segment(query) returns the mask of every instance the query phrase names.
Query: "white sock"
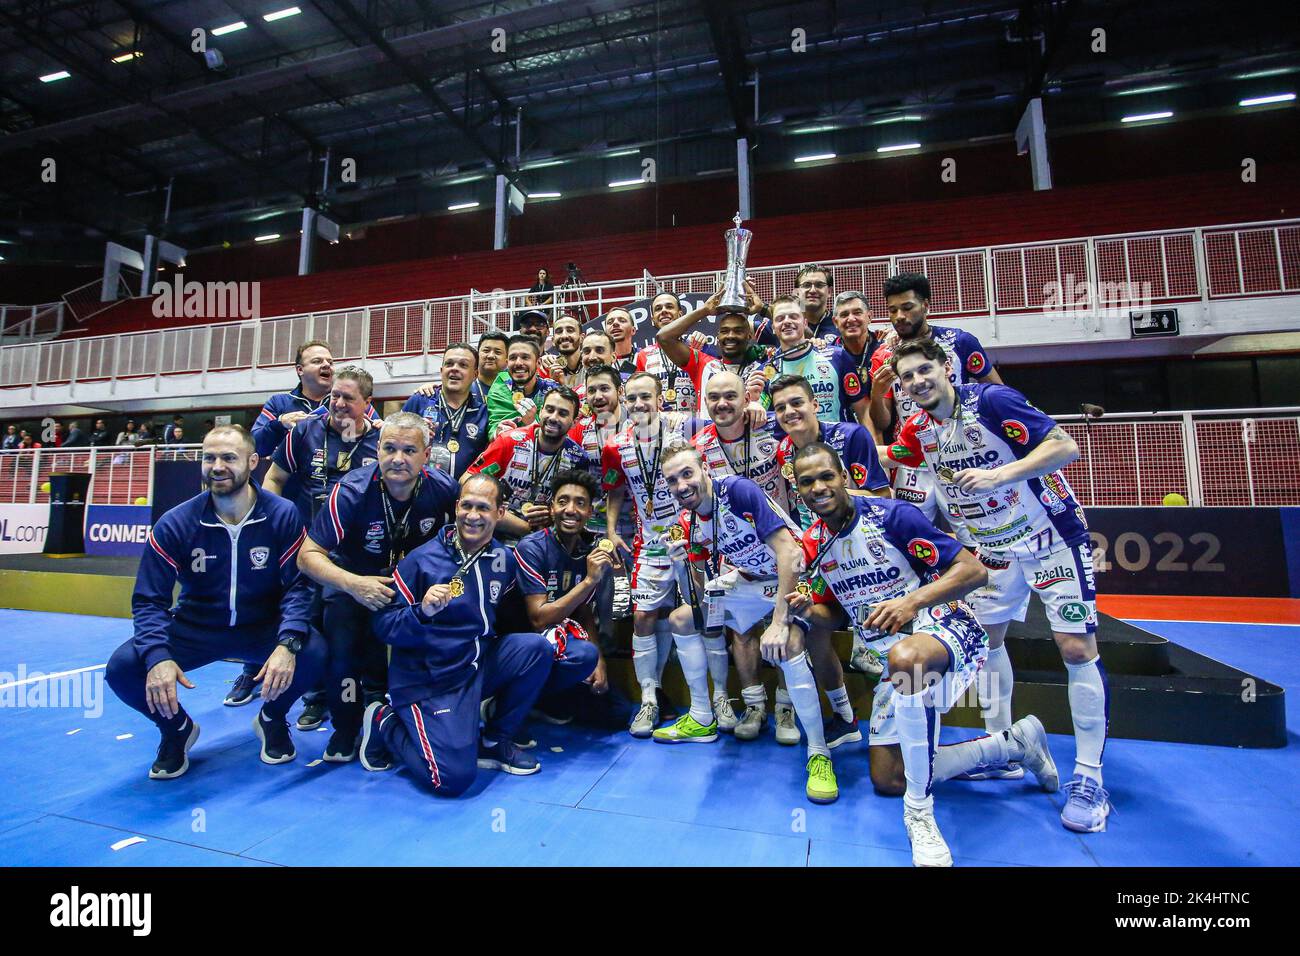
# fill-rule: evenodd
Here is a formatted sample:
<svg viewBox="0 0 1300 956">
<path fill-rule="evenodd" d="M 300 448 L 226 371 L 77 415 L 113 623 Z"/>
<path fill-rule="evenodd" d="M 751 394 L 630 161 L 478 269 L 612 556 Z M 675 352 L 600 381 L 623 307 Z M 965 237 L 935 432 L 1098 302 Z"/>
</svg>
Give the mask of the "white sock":
<svg viewBox="0 0 1300 956">
<path fill-rule="evenodd" d="M 1102 781 L 1102 758 L 1107 734 L 1109 699 L 1105 670 L 1099 656 L 1083 664 L 1066 663 L 1068 678 L 1068 692 L 1076 744 L 1076 760 L 1074 773 L 1094 778 L 1100 785 Z"/>
<path fill-rule="evenodd" d="M 977 682 L 978 695 L 986 730 L 990 735 L 1009 729 L 1012 723 L 1011 700 L 1015 675 L 1005 645 L 989 650 L 986 663 Z"/>
<path fill-rule="evenodd" d="M 776 707 L 780 708 L 784 707 L 788 708 L 793 706 L 791 696 L 786 687 L 778 686 L 775 697 Z"/>
<path fill-rule="evenodd" d="M 780 666 L 785 675 L 788 694 L 797 716 L 808 739 L 807 752 L 809 757 L 815 754 L 830 755 L 825 741 L 821 710 L 814 677 L 806 653 L 802 652 L 793 658 L 782 662 Z M 778 705 L 780 702 L 780 692 L 778 692 Z"/>
<path fill-rule="evenodd" d="M 658 642 L 655 634 L 642 636 L 634 634 L 632 639 L 634 671 L 642 692 L 642 703 L 656 703 L 655 689 L 658 683 L 657 676 L 657 660 Z"/>
<path fill-rule="evenodd" d="M 933 777 L 936 782 L 947 780 L 961 773 L 982 765 L 1001 766 L 1009 761 L 1022 758 L 1023 752 L 1010 737 L 1009 732 L 1000 732 L 955 744 L 938 746 L 933 763 Z"/>
<path fill-rule="evenodd" d="M 668 618 L 661 618 L 656 623 L 655 632 L 657 647 L 656 680 L 658 686 L 662 686 L 663 673 L 669 661 L 674 641 L 674 637 Z"/>
<path fill-rule="evenodd" d="M 844 720 L 851 723 L 854 717 L 852 707 L 846 686 L 842 686 L 836 689 L 826 691 L 826 695 L 834 712 Z"/>
<path fill-rule="evenodd" d="M 766 711 L 767 698 L 765 689 L 762 684 L 757 684 L 742 688 L 742 699 L 747 707 L 752 706 L 759 707 Z"/>
<path fill-rule="evenodd" d="M 678 656 L 690 693 L 691 702 L 690 715 L 701 725 L 707 726 L 715 720 L 709 695 L 708 680 L 708 667 L 705 646 L 701 635 L 697 633 L 673 635 L 678 651 Z"/>
<path fill-rule="evenodd" d="M 729 665 L 726 639 L 725 635 L 711 637 L 704 637 L 703 642 L 707 653 L 708 669 L 709 674 L 712 679 L 714 694 L 727 693 Z"/>
<path fill-rule="evenodd" d="M 939 716 L 937 711 L 927 704 L 925 692 L 913 695 L 903 695 L 894 693 L 895 711 L 895 723 L 903 760 L 906 783 L 905 804 L 918 810 L 932 807 L 931 787 L 933 780 L 933 761 L 939 733 Z"/>
</svg>

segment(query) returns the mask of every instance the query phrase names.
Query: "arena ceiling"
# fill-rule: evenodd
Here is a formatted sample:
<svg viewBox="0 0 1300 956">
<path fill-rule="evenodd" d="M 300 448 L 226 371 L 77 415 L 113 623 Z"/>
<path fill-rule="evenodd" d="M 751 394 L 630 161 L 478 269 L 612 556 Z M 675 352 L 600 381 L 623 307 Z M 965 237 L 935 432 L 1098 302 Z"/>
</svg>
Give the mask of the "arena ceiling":
<svg viewBox="0 0 1300 956">
<path fill-rule="evenodd" d="M 1300 68 L 1293 9 L 1273 5 L 1190 0 L 968 2 L 728 0 L 509 0 L 493 3 L 426 0 L 0 0 L 0 200 L 0 242 L 12 258 L 98 256 L 106 237 L 134 242 L 150 230 L 189 248 L 250 239 L 270 220 L 290 221 L 304 204 L 314 204 L 344 224 L 439 210 L 465 195 L 490 203 L 495 174 L 509 176 L 525 192 L 594 190 L 638 172 L 641 157 L 655 157 L 660 182 L 734 169 L 736 136 L 749 136 L 758 167 L 786 165 L 811 149 L 864 154 L 893 139 L 951 143 L 1011 134 L 1027 99 L 1042 94 L 1051 129 L 1113 125 L 1121 112 L 1153 104 L 1189 113 L 1232 105 L 1243 84 L 1283 86 Z M 355 160 L 356 182 L 341 182 L 342 160 Z M 56 160 L 56 182 L 40 179 L 45 159 Z M 194 52 L 194 31 L 203 29 L 208 53 Z M 1097 28 L 1105 30 L 1106 52 L 1092 50 Z"/>
</svg>

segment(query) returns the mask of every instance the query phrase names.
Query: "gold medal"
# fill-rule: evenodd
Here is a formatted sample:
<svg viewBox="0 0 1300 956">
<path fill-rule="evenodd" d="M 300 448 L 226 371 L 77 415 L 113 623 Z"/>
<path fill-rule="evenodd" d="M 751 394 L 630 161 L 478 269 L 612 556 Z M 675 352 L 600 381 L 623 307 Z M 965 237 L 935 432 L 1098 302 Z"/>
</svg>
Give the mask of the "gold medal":
<svg viewBox="0 0 1300 956">
<path fill-rule="evenodd" d="M 674 524 L 668 529 L 667 534 L 670 541 L 679 541 L 685 539 L 686 534 L 680 524 Z"/>
<path fill-rule="evenodd" d="M 787 461 L 782 465 L 781 472 L 782 476 L 788 481 L 792 481 L 794 478 L 794 468 L 792 462 Z"/>
<path fill-rule="evenodd" d="M 655 513 L 654 506 L 652 501 L 648 501 L 645 507 L 644 511 L 646 518 L 653 518 Z"/>
<path fill-rule="evenodd" d="M 453 438 L 449 440 L 446 444 L 447 449 L 454 454 L 459 451 L 460 445 L 458 440 Z"/>
<path fill-rule="evenodd" d="M 939 478 L 947 482 L 952 482 L 955 476 L 954 470 L 945 466 L 939 466 L 935 469 Z"/>
<path fill-rule="evenodd" d="M 670 387 L 664 393 L 664 398 L 667 403 L 674 403 L 677 397 L 677 393 L 675 389 Z"/>
<path fill-rule="evenodd" d="M 463 595 L 465 589 L 463 580 L 458 576 L 454 576 L 449 583 L 449 595 L 453 598 Z"/>
<path fill-rule="evenodd" d="M 812 593 L 812 587 L 810 583 L 806 581 L 799 581 L 796 587 L 796 592 L 803 596 L 808 598 Z"/>
<path fill-rule="evenodd" d="M 775 366 L 768 366 L 765 371 L 765 376 L 768 380 L 772 380 L 776 378 L 778 373 Z"/>
<path fill-rule="evenodd" d="M 522 391 L 514 391 L 512 394 L 513 401 L 516 406 L 520 404 L 526 397 Z"/>
<path fill-rule="evenodd" d="M 614 544 L 608 538 L 602 538 L 597 544 L 597 549 L 600 551 L 611 555 L 615 550 Z"/>
<path fill-rule="evenodd" d="M 592 413 L 591 407 L 585 402 L 580 406 L 580 417 L 591 417 Z"/>
</svg>

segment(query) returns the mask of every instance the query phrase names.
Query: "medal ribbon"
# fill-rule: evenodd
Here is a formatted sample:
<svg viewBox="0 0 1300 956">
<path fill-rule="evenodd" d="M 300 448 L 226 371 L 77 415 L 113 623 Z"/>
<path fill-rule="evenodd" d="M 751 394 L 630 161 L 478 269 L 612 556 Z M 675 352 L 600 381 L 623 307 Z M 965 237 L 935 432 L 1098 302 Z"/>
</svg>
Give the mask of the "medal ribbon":
<svg viewBox="0 0 1300 956">
<path fill-rule="evenodd" d="M 647 505 L 653 515 L 655 490 L 659 473 L 659 465 L 662 449 L 663 421 L 661 417 L 658 421 L 658 431 L 654 456 L 650 466 L 648 468 L 641 452 L 641 443 L 634 425 L 631 435 L 634 451 L 647 492 Z"/>
<path fill-rule="evenodd" d="M 389 569 L 394 568 L 403 556 L 402 547 L 409 532 L 409 522 L 421 488 L 423 474 L 421 473 L 416 478 L 409 501 L 400 521 L 396 520 L 396 509 L 381 475 L 380 484 L 386 536 L 388 543 Z"/>
</svg>

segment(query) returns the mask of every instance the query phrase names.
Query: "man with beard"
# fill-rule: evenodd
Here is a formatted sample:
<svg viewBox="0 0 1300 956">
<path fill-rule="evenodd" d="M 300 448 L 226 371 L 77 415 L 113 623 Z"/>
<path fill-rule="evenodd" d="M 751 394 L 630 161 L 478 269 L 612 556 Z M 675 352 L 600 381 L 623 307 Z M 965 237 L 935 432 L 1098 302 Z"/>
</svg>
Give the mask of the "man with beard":
<svg viewBox="0 0 1300 956">
<path fill-rule="evenodd" d="M 697 448 L 686 446 L 668 451 L 664 463 L 665 479 L 681 512 L 669 536 L 671 558 L 689 560 L 686 576 L 689 598 L 671 613 L 670 622 L 691 699 L 690 711 L 675 723 L 658 729 L 653 736 L 661 744 L 714 742 L 719 726 L 708 692 L 705 636 L 729 626 L 742 636 L 758 631 L 761 658 L 782 670 L 796 712 L 808 736 L 806 796 L 814 803 L 830 803 L 838 798 L 838 788 L 825 739 L 814 677 L 805 648 L 805 630 L 789 617 L 788 603 L 804 565 L 796 525 L 751 480 L 729 474 L 712 480 Z"/>
<path fill-rule="evenodd" d="M 604 329 L 609 335 L 614 345 L 615 352 L 612 363 L 627 377 L 636 371 L 634 352 L 635 323 L 629 310 L 620 307 L 609 310 L 604 319 Z"/>
<path fill-rule="evenodd" d="M 507 491 L 506 512 L 500 519 L 496 532 L 503 540 L 511 542 L 553 523 L 549 506 L 552 476 L 566 470 L 593 471 L 594 465 L 580 444 L 568 436 L 578 412 L 579 401 L 572 389 L 556 385 L 547 391 L 538 422 L 525 428 L 502 431 L 468 469 L 466 475 L 487 474 L 500 479 Z"/>
<path fill-rule="evenodd" d="M 551 318 L 546 312 L 539 310 L 529 310 L 519 314 L 516 320 L 516 328 L 517 334 L 536 338 L 541 345 L 544 352 L 550 344 Z"/>
<path fill-rule="evenodd" d="M 849 624 L 888 659 L 888 677 L 877 684 L 873 700 L 869 754 L 870 777 L 879 793 L 904 796 L 904 821 L 916 866 L 952 866 L 951 855 L 934 819 L 931 785 L 988 760 L 1020 759 L 1032 769 L 1044 790 L 1055 791 L 1059 780 L 1040 721 L 1027 716 L 1004 733 L 947 747 L 938 747 L 939 715 L 955 705 L 973 682 L 986 657 L 989 638 L 961 599 L 986 581 L 986 573 L 972 554 L 927 522 L 918 510 L 907 503 L 850 496 L 845 467 L 831 447 L 817 441 L 799 449 L 794 461 L 798 491 L 818 520 L 802 538 L 807 565 L 802 590 L 791 597 L 792 610 L 828 630 Z"/>
<path fill-rule="evenodd" d="M 551 379 L 575 389 L 579 382 L 582 365 L 580 350 L 582 338 L 581 326 L 575 317 L 565 314 L 555 320 L 552 336 L 556 352 L 543 355 L 542 360 Z"/>
<path fill-rule="evenodd" d="M 466 343 L 456 343 L 448 346 L 443 355 L 441 370 L 442 384 L 434 387 L 428 396 L 419 390 L 407 400 L 401 411 L 420 415 L 428 426 L 430 438 L 429 464 L 457 479 L 488 443 L 488 409 L 476 381 L 478 358 L 474 348 Z"/>
<path fill-rule="evenodd" d="M 672 635 L 666 620 L 667 612 L 679 604 L 677 578 L 664 536 L 674 521 L 676 510 L 662 474 L 661 459 L 674 444 L 686 444 L 691 420 L 677 412 L 661 413 L 658 376 L 639 372 L 627 380 L 625 394 L 631 425 L 603 448 L 601 463 L 602 487 L 606 494 L 606 535 L 615 547 L 619 567 L 629 547 L 619 532 L 618 519 L 626 500 L 630 500 L 638 525 L 631 549 L 633 617 L 633 664 L 642 695 L 640 707 L 628 730 L 634 737 L 649 738 L 662 713 L 660 698 L 663 671 L 672 650 Z M 719 657 L 715 654 L 710 665 L 715 679 L 715 701 L 729 730 L 736 719 L 727 699 L 726 680 L 728 663 L 724 639 Z"/>
<path fill-rule="evenodd" d="M 318 679 L 325 655 L 324 641 L 307 628 L 312 595 L 298 572 L 296 556 L 306 534 L 293 504 L 259 488 L 249 480 L 258 462 L 252 437 L 240 426 L 220 426 L 210 431 L 202 446 L 201 469 L 206 491 L 163 514 L 151 532 L 140 564 L 133 599 L 134 636 L 115 650 L 106 667 L 106 681 L 119 698 L 154 722 L 162 737 L 149 777 L 164 780 L 183 775 L 189 767 L 188 753 L 198 738 L 200 729 L 178 700 L 177 686 L 195 687 L 185 673 L 224 658 L 262 662 L 256 676 L 262 683 L 263 705 L 253 723 L 263 762 L 274 764 L 293 760 L 296 754 L 285 716 L 296 699 Z M 174 607 L 171 599 L 178 579 L 181 591 Z"/>
<path fill-rule="evenodd" d="M 855 492 L 859 489 L 869 494 L 888 497 L 890 493 L 889 480 L 880 463 L 874 437 L 868 429 L 856 423 L 819 421 L 815 416 L 816 406 L 808 381 L 799 376 L 784 376 L 772 382 L 770 391 L 777 422 L 786 433 L 780 444 L 776 455 L 782 476 L 788 483 L 790 498 L 795 507 L 791 512 L 805 531 L 815 519 L 795 489 L 793 461 L 798 449 L 820 441 L 831 447 L 846 465 Z M 843 674 L 838 658 L 833 653 L 824 658 L 821 643 L 813 641 L 813 659 L 823 686 L 839 686 L 843 684 Z M 872 677 L 880 677 L 884 662 L 864 643 L 855 639 L 850 658 L 850 667 Z M 841 702 L 832 701 L 832 706 L 841 719 L 857 724 L 845 694 Z M 832 673 L 838 673 L 838 683 L 826 684 Z"/>
<path fill-rule="evenodd" d="M 806 379 L 817 403 L 817 416 L 822 422 L 869 421 L 869 392 L 854 373 L 853 359 L 841 347 L 818 348 L 816 341 L 808 339 L 806 320 L 798 302 L 790 296 L 779 296 L 771 304 L 774 331 L 781 345 L 765 366 L 764 375 L 770 381 L 786 376 L 798 376 Z"/>
<path fill-rule="evenodd" d="M 397 596 L 375 616 L 372 626 L 377 637 L 390 646 L 389 703 L 374 701 L 366 708 L 360 758 L 365 770 L 388 770 L 387 754 L 391 753 L 437 796 L 460 796 L 474 781 L 478 769 L 494 769 L 521 776 L 540 771 L 541 763 L 517 747 L 513 739 L 551 674 L 556 650 L 544 636 L 529 632 L 499 634 L 495 613 L 516 585 L 518 566 L 514 553 L 493 536 L 506 508 L 502 484 L 488 474 L 467 475 L 460 487 L 454 522 L 400 562 L 393 576 Z M 495 710 L 480 733 L 480 705 L 487 696 L 495 698 Z"/>
<path fill-rule="evenodd" d="M 332 487 L 326 506 L 319 512 L 298 555 L 298 567 L 323 589 L 323 629 L 330 650 L 325 680 L 334 730 L 322 757 L 327 762 L 349 762 L 355 758 L 363 720 L 362 683 L 367 699 L 381 698 L 387 687 L 387 665 L 383 646 L 371 634 L 371 615 L 393 601 L 392 571 L 405 555 L 431 538 L 446 522 L 460 490 L 457 481 L 445 472 L 426 468 L 429 452 L 425 420 L 410 412 L 400 412 L 388 417 L 379 434 L 378 463 L 353 470 Z"/>
<path fill-rule="evenodd" d="M 763 391 L 762 364 L 769 352 L 754 343 L 750 315 L 758 312 L 763 306 L 750 284 L 746 283 L 745 289 L 749 302 L 749 314 L 725 313 L 717 321 L 717 356 L 711 360 L 706 351 L 690 347 L 686 341 L 696 324 L 707 317 L 718 314 L 723 290 L 719 289 L 701 306 L 684 316 L 668 318 L 660 325 L 657 340 L 665 361 L 683 369 L 694 369 L 698 374 L 691 378 L 700 402 L 694 407 L 702 413 L 707 408 L 702 398 L 710 376 L 725 371 L 735 372 L 746 383 L 748 401 L 755 401 Z"/>
<path fill-rule="evenodd" d="M 494 438 L 504 431 L 529 426 L 536 420 L 538 405 L 557 383 L 538 374 L 541 347 L 538 338 L 516 335 L 511 337 L 507 357 L 507 370 L 498 376 L 488 393 L 489 431 L 490 438 Z"/>
<path fill-rule="evenodd" d="M 788 489 L 776 457 L 778 445 L 775 417 L 769 413 L 761 425 L 754 426 L 746 417 L 744 384 L 735 372 L 725 371 L 713 375 L 707 382 L 704 398 L 711 422 L 696 432 L 691 442 L 699 451 L 712 477 L 735 475 L 753 480 L 782 511 L 790 513 Z M 745 635 L 733 632 L 732 653 L 741 682 L 745 711 L 733 730 L 737 740 L 756 740 L 767 723 L 767 693 L 759 680 L 759 652 L 756 632 Z M 710 645 L 716 638 L 704 637 L 706 651 L 715 652 Z M 789 708 L 789 723 L 793 727 L 793 710 Z M 778 697 L 787 696 L 784 702 L 788 707 L 788 696 L 778 690 Z"/>
<path fill-rule="evenodd" d="M 1110 807 L 1102 776 L 1102 760 L 1107 732 L 1109 701 L 1106 673 L 1098 654 L 1094 570 L 1085 516 L 1061 470 L 1080 456 L 1077 444 L 1052 419 L 1028 403 L 1024 396 L 1006 386 L 976 383 L 953 386 L 952 363 L 941 345 L 928 338 L 901 343 L 890 360 L 899 382 L 919 409 L 905 424 L 888 450 L 889 459 L 913 467 L 924 462 L 936 476 L 936 496 L 953 519 L 959 541 L 974 549 L 989 572 L 989 584 L 970 596 L 976 617 L 989 634 L 990 646 L 1002 647 L 1010 620 L 1024 620 L 1031 594 L 1040 598 L 1065 666 L 1076 747 L 1075 766 L 1061 818 L 1064 826 L 1079 833 L 1104 831 Z M 1003 675 L 994 671 L 981 698 L 988 726 L 995 720 L 1010 721 L 1013 680 L 1009 658 Z"/>
</svg>

